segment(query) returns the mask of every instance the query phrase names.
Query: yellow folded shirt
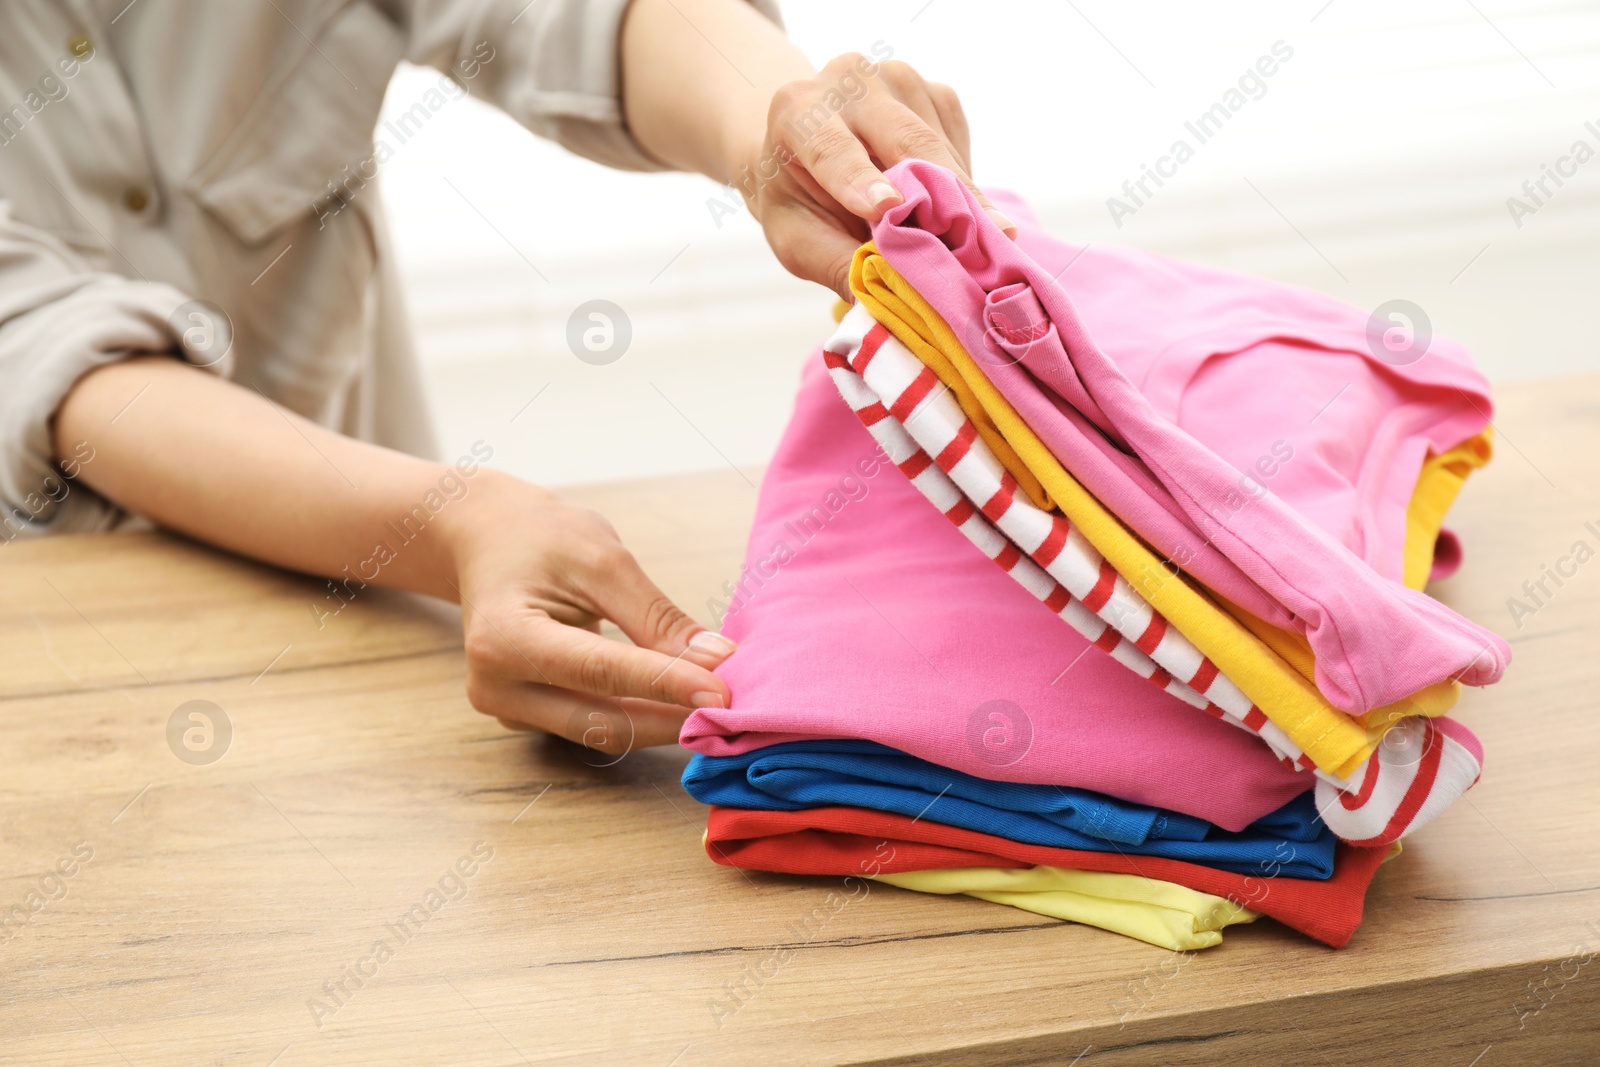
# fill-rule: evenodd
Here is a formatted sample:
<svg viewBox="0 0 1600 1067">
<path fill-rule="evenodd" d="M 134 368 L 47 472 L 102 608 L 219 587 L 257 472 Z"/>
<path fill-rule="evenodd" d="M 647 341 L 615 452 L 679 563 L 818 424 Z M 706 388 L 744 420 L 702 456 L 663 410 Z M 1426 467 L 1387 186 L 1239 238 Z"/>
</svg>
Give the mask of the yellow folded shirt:
<svg viewBox="0 0 1600 1067">
<path fill-rule="evenodd" d="M 1445 452 L 1427 459 L 1408 508 L 1403 570 L 1403 580 L 1406 585 L 1419 590 L 1425 587 L 1433 564 L 1435 543 L 1441 530 L 1444 517 L 1452 505 L 1471 470 L 1483 467 L 1493 457 L 1491 430 L 1486 431 Z"/>
<path fill-rule="evenodd" d="M 1048 916 L 1098 927 L 1172 950 L 1193 950 L 1221 944 L 1223 927 L 1255 921 L 1259 914 L 1221 897 L 1199 892 L 1174 883 L 1117 873 L 1093 872 L 1041 866 L 1027 869 L 976 867 L 876 875 L 877 881 L 920 892 L 949 895 L 962 894 Z"/>
<path fill-rule="evenodd" d="M 1394 704 L 1353 717 L 1331 706 L 1313 684 L 1313 653 L 1303 636 L 1272 626 L 1218 600 L 1186 575 L 1173 576 L 1154 552 L 1071 476 L 985 375 L 944 320 L 869 243 L 859 248 L 852 263 L 851 287 L 858 300 L 947 386 L 997 457 L 1022 487 L 1036 482 L 1042 490 L 1033 502 L 1048 498 L 1123 577 L 1227 676 L 1324 771 L 1346 779 L 1373 753 L 1389 728 L 1405 715 L 1443 715 L 1459 698 L 1459 683 L 1441 682 Z M 1440 522 L 1470 469 L 1487 461 L 1490 442 L 1485 434 L 1426 462 L 1409 510 L 1404 577 L 1418 589 L 1425 583 Z"/>
</svg>

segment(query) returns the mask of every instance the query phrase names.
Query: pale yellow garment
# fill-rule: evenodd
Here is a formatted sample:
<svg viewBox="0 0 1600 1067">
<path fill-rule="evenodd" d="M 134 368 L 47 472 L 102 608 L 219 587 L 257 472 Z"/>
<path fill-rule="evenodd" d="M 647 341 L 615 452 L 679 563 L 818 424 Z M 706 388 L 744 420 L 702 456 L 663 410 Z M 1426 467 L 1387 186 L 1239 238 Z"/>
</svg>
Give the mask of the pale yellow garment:
<svg viewBox="0 0 1600 1067">
<path fill-rule="evenodd" d="M 1173 576 L 1159 557 L 1064 469 L 972 359 L 948 325 L 869 243 L 858 250 L 852 264 L 851 287 L 862 304 L 948 386 L 985 440 L 1003 438 L 1008 447 L 995 455 L 1022 482 L 1019 471 L 1035 475 L 1054 504 L 1121 575 L 1230 679 L 1324 771 L 1347 778 L 1373 753 L 1388 728 L 1405 715 L 1443 715 L 1459 697 L 1459 682 L 1442 681 L 1402 701 L 1353 717 L 1331 706 L 1312 682 L 1313 655 L 1304 638 L 1222 605 L 1187 575 Z M 1487 461 L 1490 446 L 1486 434 L 1426 463 L 1409 509 L 1404 577 L 1424 582 L 1439 524 L 1468 470 Z"/>
<path fill-rule="evenodd" d="M 1259 914 L 1223 898 L 1172 883 L 1127 874 L 1085 871 L 1043 866 L 1021 869 L 971 867 L 877 875 L 875 880 L 919 892 L 950 895 L 962 894 L 1048 916 L 1102 928 L 1173 950 L 1193 950 L 1221 944 L 1223 927 L 1255 921 Z"/>
<path fill-rule="evenodd" d="M 1113 930 L 1159 946 L 1178 950 L 1213 946 L 1221 941 L 1220 929 L 1231 924 L 1253 922 L 1259 914 L 1223 898 L 1195 891 L 1176 884 L 1122 874 L 1087 872 L 1040 866 L 1026 869 L 975 867 L 878 875 L 876 880 L 919 892 L 967 895 L 1049 916 Z M 1402 852 L 1402 843 L 1394 841 L 1382 862 L 1386 864 Z"/>
</svg>

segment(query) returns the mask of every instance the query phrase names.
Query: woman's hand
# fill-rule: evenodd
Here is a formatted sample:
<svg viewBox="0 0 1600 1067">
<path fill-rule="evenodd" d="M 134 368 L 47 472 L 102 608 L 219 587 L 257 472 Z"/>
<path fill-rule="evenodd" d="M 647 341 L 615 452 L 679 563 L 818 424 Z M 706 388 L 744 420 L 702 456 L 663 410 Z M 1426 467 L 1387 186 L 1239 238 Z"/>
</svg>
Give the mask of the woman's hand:
<svg viewBox="0 0 1600 1067">
<path fill-rule="evenodd" d="M 870 237 L 868 224 L 902 199 L 881 170 L 911 157 L 940 164 L 959 175 L 1002 229 L 1014 237 L 1016 226 L 993 206 L 971 180 L 969 129 L 959 99 L 950 86 L 926 81 L 910 65 L 894 60 L 878 62 L 856 53 L 831 60 L 816 76 L 784 84 L 772 98 L 761 146 L 734 167 L 732 181 L 764 228 L 768 242 L 783 265 L 797 276 L 821 283 L 849 302 L 849 265 L 856 248 Z"/>
<path fill-rule="evenodd" d="M 818 73 L 781 30 L 743 0 L 631 0 L 623 25 L 621 45 L 623 102 L 626 124 L 645 153 L 668 166 L 700 172 L 739 189 L 780 261 L 795 275 L 821 283 L 849 301 L 848 270 L 854 250 L 869 237 L 868 225 L 900 199 L 882 169 L 915 157 L 942 165 L 962 177 L 1001 228 L 1014 235 L 1015 227 L 972 185 L 967 121 L 955 93 L 948 86 L 927 82 L 879 41 L 871 58 L 857 54 L 840 55 Z"/>
<path fill-rule="evenodd" d="M 542 730 L 614 755 L 639 747 L 673 743 L 692 707 L 727 707 L 730 691 L 711 671 L 733 651 L 733 643 L 698 626 L 647 577 L 602 516 L 537 487 L 485 469 L 445 530 L 463 614 L 470 703 L 511 729 Z M 599 636 L 601 619 L 612 620 L 634 645 Z"/>
</svg>

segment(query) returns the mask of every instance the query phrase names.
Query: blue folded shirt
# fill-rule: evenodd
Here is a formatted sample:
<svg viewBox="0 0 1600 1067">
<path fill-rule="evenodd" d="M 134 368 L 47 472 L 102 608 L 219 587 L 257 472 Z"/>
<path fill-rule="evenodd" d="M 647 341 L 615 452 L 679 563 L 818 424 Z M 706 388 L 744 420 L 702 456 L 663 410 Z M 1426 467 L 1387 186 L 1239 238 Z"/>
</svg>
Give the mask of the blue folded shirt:
<svg viewBox="0 0 1600 1067">
<path fill-rule="evenodd" d="M 818 740 L 777 744 L 727 758 L 695 755 L 684 772 L 683 785 L 701 803 L 760 810 L 797 810 L 836 805 L 888 811 L 1032 844 L 1177 859 L 1244 874 L 1281 873 L 1289 877 L 1325 879 L 1331 876 L 1336 838 L 1319 817 L 1309 791 L 1240 832 L 1228 832 L 1194 816 L 1138 805 L 1086 790 L 982 779 L 940 766 L 877 743 L 863 740 Z"/>
</svg>

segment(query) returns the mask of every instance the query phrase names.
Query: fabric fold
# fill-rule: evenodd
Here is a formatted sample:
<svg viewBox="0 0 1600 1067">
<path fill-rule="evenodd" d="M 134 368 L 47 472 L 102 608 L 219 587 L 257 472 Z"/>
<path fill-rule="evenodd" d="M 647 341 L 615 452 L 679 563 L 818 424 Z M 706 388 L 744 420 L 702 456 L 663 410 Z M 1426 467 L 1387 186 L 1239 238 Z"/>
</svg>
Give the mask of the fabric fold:
<svg viewBox="0 0 1600 1067">
<path fill-rule="evenodd" d="M 707 855 L 721 865 L 786 874 L 871 877 L 908 872 L 970 867 L 1024 868 L 1037 866 L 1124 873 L 1170 882 L 1223 898 L 1271 918 L 1332 947 L 1346 946 L 1361 922 L 1366 893 L 1382 861 L 1399 851 L 1399 844 L 1377 847 L 1338 846 L 1332 878 L 1324 881 L 1286 877 L 1271 863 L 1250 874 L 1239 874 L 1175 860 L 1041 847 L 896 814 L 844 807 L 785 812 L 711 808 L 705 840 Z"/>
<path fill-rule="evenodd" d="M 1127 583 L 1061 513 L 1046 513 L 1015 493 L 1015 483 L 934 373 L 872 316 L 865 300 L 843 318 L 824 349 L 824 358 L 839 393 L 904 476 L 980 550 L 1080 634 L 1135 673 L 1196 708 L 1258 737 L 1287 767 L 1317 767 L 1317 804 L 1329 826 L 1343 839 L 1375 844 L 1399 839 L 1446 808 L 1479 778 L 1483 753 L 1468 730 L 1453 722 L 1449 731 L 1436 730 L 1421 717 L 1394 712 L 1380 726 L 1366 727 L 1324 706 L 1314 733 L 1285 731 Z M 1356 762 L 1349 781 L 1321 768 L 1323 759 L 1342 769 Z M 1345 749 L 1328 748 L 1341 730 L 1348 738 Z M 1380 791 L 1378 763 L 1391 765 Z M 1301 738 L 1313 747 L 1319 761 L 1299 745 Z"/>
<path fill-rule="evenodd" d="M 1368 566 L 1354 551 L 1269 492 L 1240 507 L 1244 473 L 1157 410 L 1128 377 L 1147 369 L 1152 354 L 1179 364 L 1281 338 L 1296 346 L 1315 346 L 1307 323 L 1318 323 L 1331 351 L 1362 358 L 1363 379 L 1428 397 L 1431 403 L 1396 407 L 1371 433 L 1366 463 L 1380 478 L 1386 465 L 1420 470 L 1430 435 L 1454 435 L 1439 451 L 1483 430 L 1490 404 L 1481 376 L 1440 338 L 1425 359 L 1403 366 L 1382 364 L 1365 351 L 1365 321 L 1341 304 L 1282 286 L 1268 286 L 1123 250 L 1100 251 L 1093 274 L 1117 276 L 1125 321 L 1203 274 L 1201 294 L 1224 311 L 1208 323 L 1182 322 L 1197 336 L 1172 338 L 1156 351 L 1114 360 L 1096 344 L 1072 300 L 1054 279 L 1072 264 L 1073 250 L 1032 229 L 1012 243 L 985 215 L 959 180 L 934 164 L 908 160 L 888 172 L 904 198 L 872 228 L 878 249 L 975 351 L 989 352 L 983 371 L 1055 455 L 1158 550 L 1200 581 L 1268 622 L 1302 631 L 1315 649 L 1316 686 L 1337 708 L 1354 713 L 1369 711 L 1451 678 L 1477 686 L 1498 680 L 1510 655 L 1503 639 Z M 1231 425 L 1251 419 L 1247 388 L 1226 413 L 1213 413 Z M 1139 273 L 1112 270 L 1108 255 L 1147 267 Z M 1326 378 L 1313 375 L 1293 384 L 1326 385 Z M 1175 296 L 1191 305 L 1198 295 Z"/>
<path fill-rule="evenodd" d="M 1192 817 L 1129 804 L 1083 791 L 1051 786 L 993 782 L 949 770 L 883 746 L 857 740 L 785 743 L 729 757 L 694 756 L 683 775 L 683 785 L 692 797 L 705 804 L 752 809 L 799 810 L 814 807 L 850 806 L 895 813 L 1049 847 L 1179 859 L 1246 874 L 1270 862 L 1292 877 L 1321 879 L 1332 874 L 1335 837 L 1318 817 L 1309 791 L 1240 831 L 1224 831 Z"/>
<path fill-rule="evenodd" d="M 1368 736 L 1361 739 L 1315 688 L 1312 650 L 1302 634 L 1271 625 L 1202 588 L 1170 561 L 1158 557 L 1066 471 L 986 377 L 948 325 L 870 243 L 856 252 L 850 283 L 861 304 L 949 389 L 986 444 L 997 436 L 1011 444 L 1011 451 L 994 456 L 1015 478 L 1018 468 L 1038 475 L 1066 519 L 1150 604 L 1185 635 L 1322 769 L 1345 779 L 1356 773 L 1390 723 L 1408 714 L 1442 715 L 1455 703 L 1461 686 L 1453 681 L 1436 685 L 1358 717 Z M 1443 517 L 1469 471 L 1488 462 L 1490 448 L 1486 432 L 1425 461 L 1403 518 L 1405 539 L 1404 572 L 1411 587 L 1421 589 L 1428 575 Z M 838 319 L 850 310 L 841 304 Z"/>
<path fill-rule="evenodd" d="M 740 646 L 718 670 L 735 696 L 730 709 L 700 708 L 688 717 L 680 738 L 687 748 L 710 755 L 733 755 L 783 741 L 849 738 L 872 740 L 929 761 L 984 778 L 1078 788 L 1200 818 L 1228 830 L 1240 830 L 1301 794 L 1313 783 L 1308 773 L 1287 768 L 1252 736 L 1201 714 L 1090 648 L 1090 640 L 1055 621 L 1051 611 L 981 555 L 887 463 L 873 438 L 840 399 L 818 354 L 808 361 L 794 411 L 762 484 L 742 572 L 720 628 Z M 991 729 L 997 715 L 1006 730 Z"/>
<path fill-rule="evenodd" d="M 1177 884 L 1125 874 L 1083 871 L 1054 867 L 1013 868 L 971 867 L 877 875 L 874 880 L 921 893 L 968 896 L 1059 919 L 1090 925 L 1175 951 L 1191 951 L 1220 945 L 1224 927 L 1255 921 L 1259 914 L 1221 897 L 1189 889 Z"/>
</svg>

